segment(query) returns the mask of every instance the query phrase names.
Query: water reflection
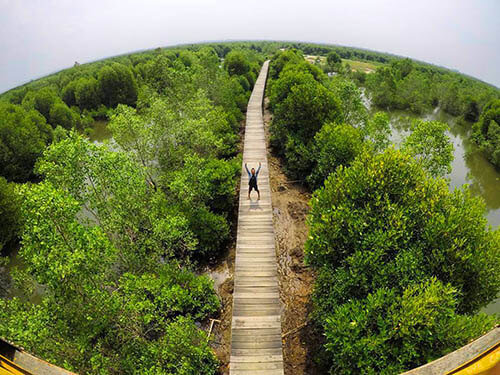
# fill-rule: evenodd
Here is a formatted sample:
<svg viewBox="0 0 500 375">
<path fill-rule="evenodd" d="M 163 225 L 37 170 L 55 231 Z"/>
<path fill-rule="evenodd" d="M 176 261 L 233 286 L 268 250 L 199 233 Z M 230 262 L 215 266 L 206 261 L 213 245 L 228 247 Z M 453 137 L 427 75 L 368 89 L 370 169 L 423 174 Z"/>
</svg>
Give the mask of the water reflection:
<svg viewBox="0 0 500 375">
<path fill-rule="evenodd" d="M 89 133 L 88 137 L 90 141 L 95 142 L 102 142 L 106 140 L 111 138 L 112 134 L 108 127 L 107 128 L 108 122 L 109 121 L 101 120 L 97 120 L 92 124 L 92 128 Z"/>
<path fill-rule="evenodd" d="M 4 296 L 8 298 L 18 297 L 22 299 L 26 298 L 26 299 L 35 304 L 40 303 L 45 292 L 43 285 L 35 284 L 34 288 L 30 293 L 26 293 L 25 289 L 21 290 L 16 287 L 16 283 L 12 279 L 13 270 L 16 269 L 20 271 L 24 271 L 26 269 L 26 265 L 23 260 L 18 254 L 19 250 L 19 246 L 17 246 L 13 249 L 12 249 L 9 255 L 9 261 L 5 267 L 5 280 L 0 280 L 3 284 Z"/>
<path fill-rule="evenodd" d="M 420 117 L 426 120 L 435 120 L 447 123 L 450 127 L 448 135 L 454 146 L 454 159 L 452 163 L 452 170 L 450 174 L 446 176 L 450 182 L 450 189 L 458 188 L 466 184 L 468 184 L 472 192 L 477 195 L 482 197 L 485 201 L 487 212 L 486 216 L 490 225 L 497 227 L 500 223 L 500 172 L 496 170 L 474 143 L 470 139 L 470 127 L 465 126 L 456 122 L 454 118 L 438 108 L 432 112 Z M 390 122 L 393 132 L 391 136 L 391 141 L 397 145 L 406 137 L 411 133 L 411 120 L 419 117 L 403 111 L 394 111 L 390 113 Z"/>
</svg>

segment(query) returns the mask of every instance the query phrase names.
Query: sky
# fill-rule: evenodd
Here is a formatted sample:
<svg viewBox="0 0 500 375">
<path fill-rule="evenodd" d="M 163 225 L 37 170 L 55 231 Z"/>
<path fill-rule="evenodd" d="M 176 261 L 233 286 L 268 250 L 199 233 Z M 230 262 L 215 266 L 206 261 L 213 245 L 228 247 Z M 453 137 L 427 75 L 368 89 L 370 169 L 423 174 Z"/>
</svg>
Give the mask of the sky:
<svg viewBox="0 0 500 375">
<path fill-rule="evenodd" d="M 0 93 L 25 82 L 71 66 L 77 61 L 82 63 L 133 51 L 177 44 L 221 40 L 297 40 L 360 47 L 409 57 L 458 70 L 500 87 L 500 0 L 305 0 L 299 1 L 289 0 L 89 0 L 0 0 Z"/>
</svg>

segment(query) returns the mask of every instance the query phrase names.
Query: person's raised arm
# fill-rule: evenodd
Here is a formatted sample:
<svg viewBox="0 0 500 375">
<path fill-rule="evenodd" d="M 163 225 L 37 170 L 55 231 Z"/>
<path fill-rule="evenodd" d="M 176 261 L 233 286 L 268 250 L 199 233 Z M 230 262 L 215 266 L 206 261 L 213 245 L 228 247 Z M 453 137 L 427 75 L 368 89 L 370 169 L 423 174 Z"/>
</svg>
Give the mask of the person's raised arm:
<svg viewBox="0 0 500 375">
<path fill-rule="evenodd" d="M 250 178 L 251 176 L 249 169 L 248 171 L 247 163 L 245 163 L 245 168 L 247 173 Z"/>
<path fill-rule="evenodd" d="M 259 162 L 259 166 L 256 172 L 256 177 L 258 175 L 260 170 L 261 170 L 261 162 Z"/>
</svg>

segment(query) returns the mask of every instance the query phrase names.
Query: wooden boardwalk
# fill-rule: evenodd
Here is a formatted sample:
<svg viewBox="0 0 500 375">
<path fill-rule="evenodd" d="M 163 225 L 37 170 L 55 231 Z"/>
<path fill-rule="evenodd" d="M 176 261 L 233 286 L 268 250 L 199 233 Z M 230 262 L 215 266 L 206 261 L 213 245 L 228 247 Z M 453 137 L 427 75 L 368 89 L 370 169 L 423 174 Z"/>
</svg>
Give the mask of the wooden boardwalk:
<svg viewBox="0 0 500 375">
<path fill-rule="evenodd" d="M 230 375 L 283 375 L 283 364 L 279 291 L 272 214 L 272 209 L 266 149 L 266 142 L 262 114 L 262 107 L 269 62 L 265 61 L 252 93 L 247 110 L 240 198 L 234 279 L 233 311 L 231 335 Z M 248 167 L 258 167 L 259 162 L 263 163 L 258 178 L 258 184 L 262 199 L 257 202 L 257 194 L 252 191 L 252 199 L 248 201 L 248 177 L 243 165 L 248 162 Z"/>
</svg>

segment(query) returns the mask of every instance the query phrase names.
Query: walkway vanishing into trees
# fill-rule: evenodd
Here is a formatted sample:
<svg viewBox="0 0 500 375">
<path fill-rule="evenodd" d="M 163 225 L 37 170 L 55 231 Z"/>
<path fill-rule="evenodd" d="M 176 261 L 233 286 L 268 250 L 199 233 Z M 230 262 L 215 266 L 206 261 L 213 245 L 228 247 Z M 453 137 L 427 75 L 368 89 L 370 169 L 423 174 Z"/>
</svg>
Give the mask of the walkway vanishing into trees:
<svg viewBox="0 0 500 375">
<path fill-rule="evenodd" d="M 254 194 L 252 200 L 247 200 L 248 188 L 248 174 L 243 170 L 241 182 L 234 280 L 233 311 L 231 334 L 230 374 L 263 375 L 283 375 L 283 356 L 282 351 L 280 305 L 272 212 L 271 194 L 270 190 L 266 143 L 262 113 L 262 108 L 269 61 L 266 61 L 263 65 L 248 104 L 243 157 L 243 165 L 248 162 L 248 168 L 257 167 L 260 161 L 262 164 L 258 184 L 261 195 L 259 202 Z"/>
</svg>

